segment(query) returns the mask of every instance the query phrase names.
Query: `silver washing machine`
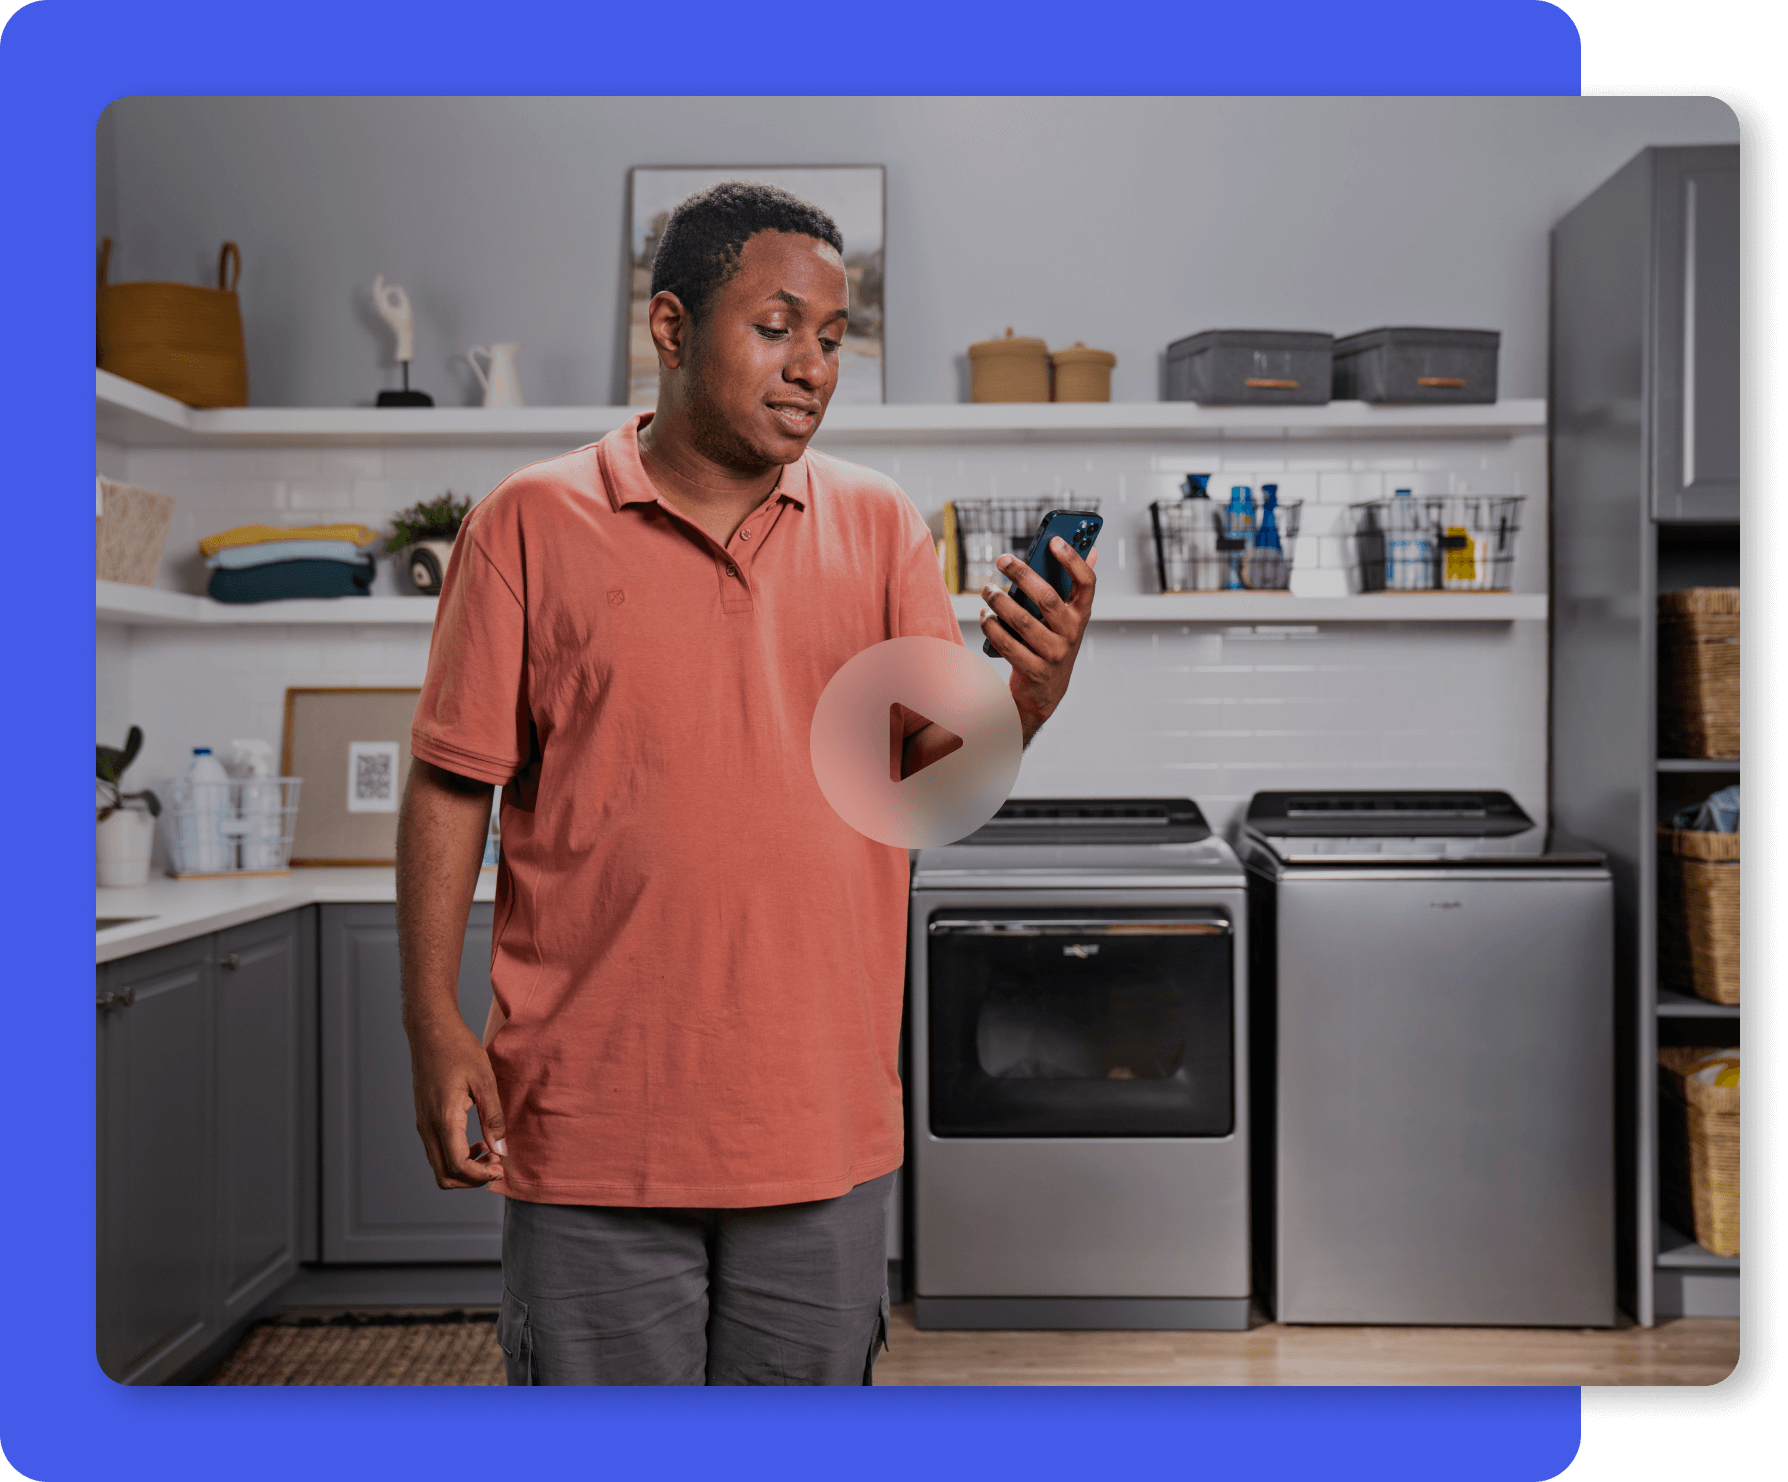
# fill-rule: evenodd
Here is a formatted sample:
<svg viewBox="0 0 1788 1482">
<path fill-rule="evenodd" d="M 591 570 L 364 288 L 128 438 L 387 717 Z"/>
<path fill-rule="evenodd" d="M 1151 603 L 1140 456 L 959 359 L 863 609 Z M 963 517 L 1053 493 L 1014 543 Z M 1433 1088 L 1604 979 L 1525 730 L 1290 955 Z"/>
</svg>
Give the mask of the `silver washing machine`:
<svg viewBox="0 0 1788 1482">
<path fill-rule="evenodd" d="M 1615 1319 L 1613 925 L 1612 880 L 1600 854 L 1538 827 L 1505 792 L 1332 792 L 1256 794 L 1241 836 L 1254 902 L 1257 1291 L 1279 1322 L 1611 1326 Z"/>
<path fill-rule="evenodd" d="M 985 828 L 959 844 L 920 852 L 913 874 L 909 942 L 912 1273 L 919 1328 L 1245 1329 L 1250 1305 L 1245 875 L 1190 800 L 1011 800 Z"/>
</svg>

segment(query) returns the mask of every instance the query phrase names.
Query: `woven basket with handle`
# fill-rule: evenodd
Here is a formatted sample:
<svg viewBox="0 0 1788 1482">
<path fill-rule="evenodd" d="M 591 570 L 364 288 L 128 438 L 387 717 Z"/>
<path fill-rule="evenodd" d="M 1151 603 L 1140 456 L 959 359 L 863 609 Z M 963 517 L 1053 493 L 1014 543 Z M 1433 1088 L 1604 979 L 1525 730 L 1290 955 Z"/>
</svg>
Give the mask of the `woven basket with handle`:
<svg viewBox="0 0 1788 1482">
<path fill-rule="evenodd" d="M 235 242 L 224 242 L 219 255 L 217 289 L 155 281 L 108 285 L 111 238 L 103 239 L 98 272 L 97 324 L 99 368 L 195 407 L 246 406 L 248 397 L 246 357 L 236 285 L 240 275 L 240 254 Z"/>
<path fill-rule="evenodd" d="M 1740 835 L 1659 828 L 1659 977 L 1665 987 L 1723 1005 L 1740 1004 Z"/>
<path fill-rule="evenodd" d="M 1658 596 L 1658 646 L 1661 754 L 1670 757 L 1720 759 L 1740 756 L 1740 590 L 1736 588 L 1700 588 Z"/>
<path fill-rule="evenodd" d="M 1674 1046 L 1658 1051 L 1659 1091 L 1660 1204 L 1664 1219 L 1716 1255 L 1734 1257 L 1740 1255 L 1740 1088 L 1715 1086 L 1694 1080 L 1694 1073 L 1711 1065 L 1739 1065 L 1737 1051 Z"/>
</svg>

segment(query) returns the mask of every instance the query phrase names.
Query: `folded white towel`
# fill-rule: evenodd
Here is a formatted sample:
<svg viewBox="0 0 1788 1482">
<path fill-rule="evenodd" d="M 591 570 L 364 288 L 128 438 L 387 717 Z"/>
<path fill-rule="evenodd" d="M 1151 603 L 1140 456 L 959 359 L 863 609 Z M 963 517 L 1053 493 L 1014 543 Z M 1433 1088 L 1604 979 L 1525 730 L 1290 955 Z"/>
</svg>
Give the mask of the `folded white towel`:
<svg viewBox="0 0 1788 1482">
<path fill-rule="evenodd" d="M 301 541 L 273 541 L 241 546 L 226 547 L 209 557 L 206 564 L 209 568 L 240 569 L 281 561 L 308 559 L 325 559 L 356 563 L 363 559 L 363 554 L 353 542 L 345 540 L 305 540 Z"/>
</svg>

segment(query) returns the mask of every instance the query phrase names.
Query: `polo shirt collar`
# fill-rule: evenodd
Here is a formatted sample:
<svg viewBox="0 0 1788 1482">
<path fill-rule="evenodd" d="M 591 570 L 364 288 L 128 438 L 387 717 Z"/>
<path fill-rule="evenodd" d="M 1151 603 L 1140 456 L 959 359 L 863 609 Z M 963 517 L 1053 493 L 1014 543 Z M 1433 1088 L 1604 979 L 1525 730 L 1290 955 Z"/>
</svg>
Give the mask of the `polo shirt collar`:
<svg viewBox="0 0 1788 1482">
<path fill-rule="evenodd" d="M 606 456 L 601 460 L 605 489 L 612 508 L 618 512 L 627 505 L 660 502 L 660 494 L 641 464 L 637 433 L 655 414 L 648 410 L 631 419 L 602 441 Z M 785 466 L 775 495 L 805 510 L 810 488 L 808 462 L 805 452 L 795 463 Z"/>
</svg>

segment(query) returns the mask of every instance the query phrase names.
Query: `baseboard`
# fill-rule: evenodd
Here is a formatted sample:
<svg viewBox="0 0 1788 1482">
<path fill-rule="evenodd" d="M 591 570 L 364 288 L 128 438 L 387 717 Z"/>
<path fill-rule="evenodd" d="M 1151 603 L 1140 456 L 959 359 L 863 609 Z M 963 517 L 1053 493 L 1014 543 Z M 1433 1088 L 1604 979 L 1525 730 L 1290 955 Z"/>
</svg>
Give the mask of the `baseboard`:
<svg viewBox="0 0 1788 1482">
<path fill-rule="evenodd" d="M 417 1264 L 315 1265 L 302 1267 L 295 1279 L 277 1294 L 276 1307 L 497 1306 L 502 1294 L 502 1268 L 499 1262 Z"/>
</svg>

